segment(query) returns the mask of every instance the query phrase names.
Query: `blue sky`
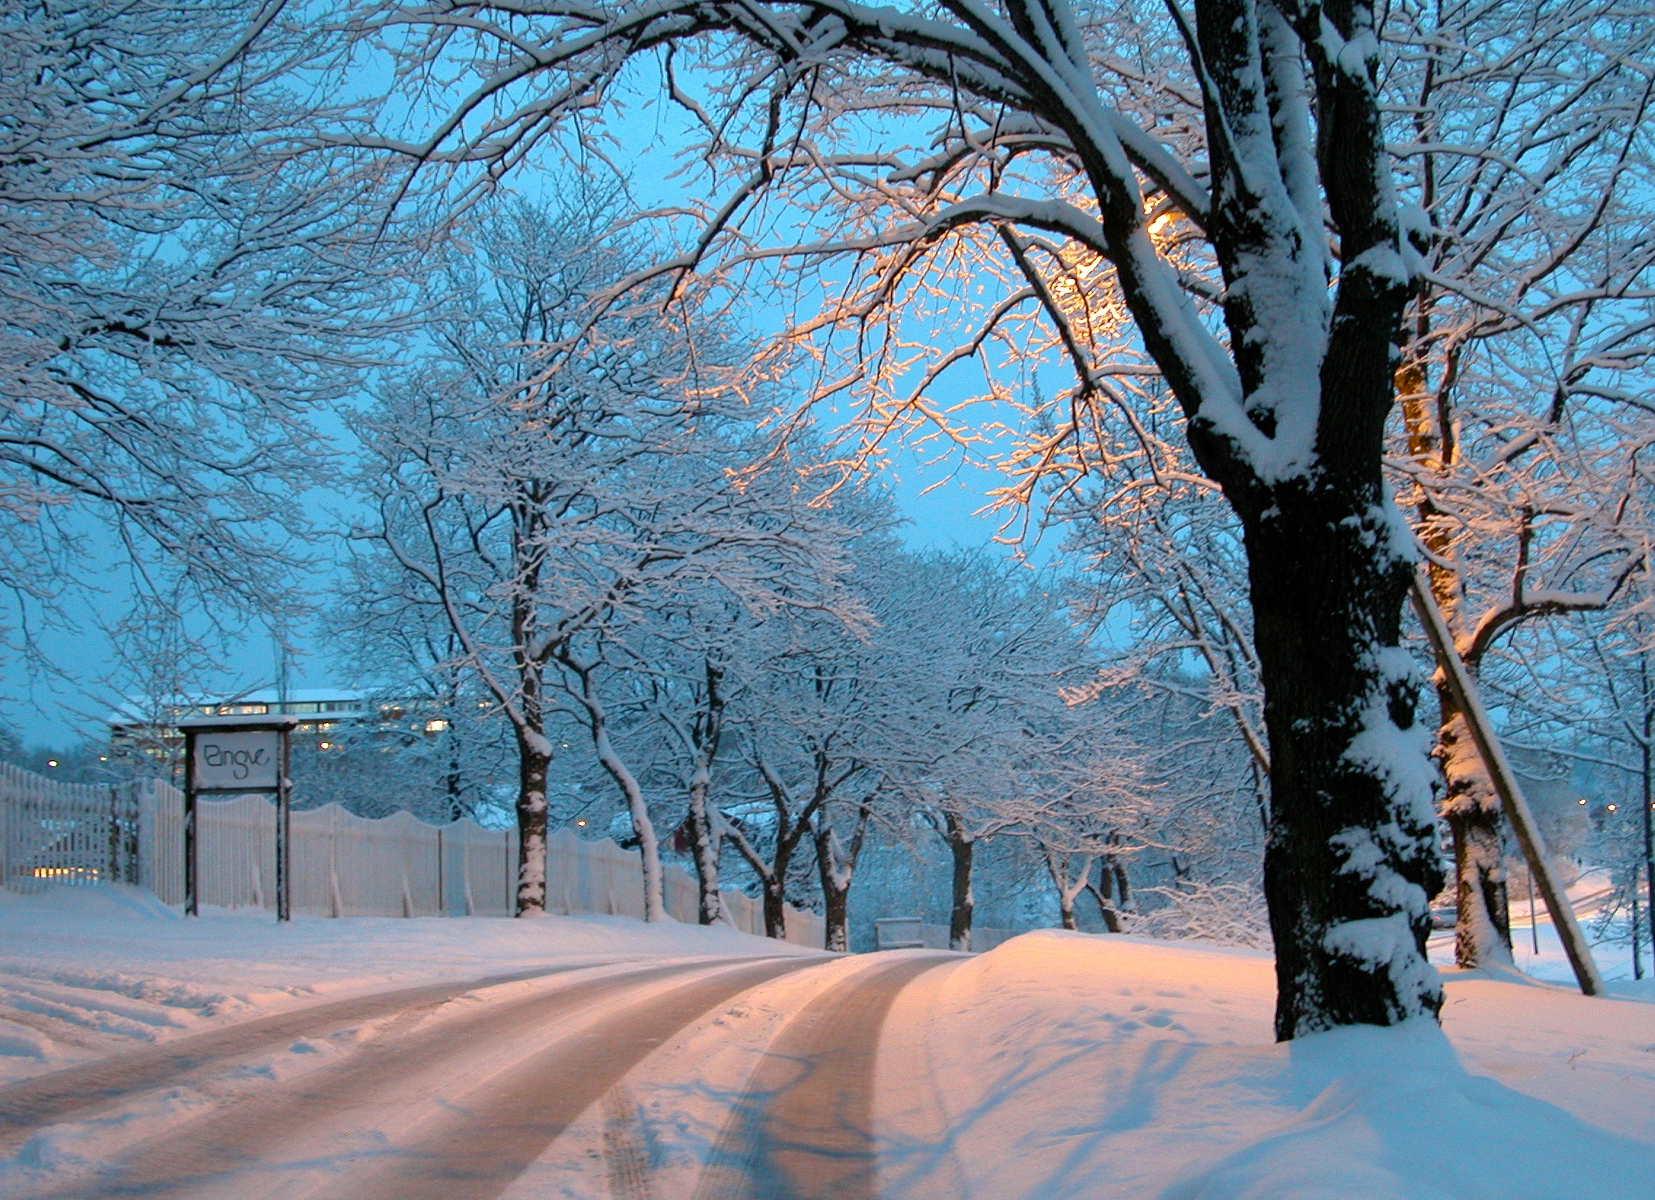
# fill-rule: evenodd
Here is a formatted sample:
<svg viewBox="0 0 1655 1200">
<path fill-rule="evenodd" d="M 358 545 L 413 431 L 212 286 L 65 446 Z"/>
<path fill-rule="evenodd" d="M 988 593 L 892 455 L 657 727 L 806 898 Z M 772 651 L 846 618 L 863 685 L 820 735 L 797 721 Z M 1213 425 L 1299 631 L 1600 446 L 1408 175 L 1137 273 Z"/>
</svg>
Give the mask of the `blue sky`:
<svg viewBox="0 0 1655 1200">
<path fill-rule="evenodd" d="M 68 678 L 30 678 L 12 663 L 0 685 L 0 718 L 31 743 L 62 745 L 96 729 L 97 720 L 119 688 L 101 680 L 111 655 L 109 644 L 90 619 L 82 632 L 46 631 L 38 639 L 47 656 Z M 910 524 L 903 531 L 904 540 L 917 549 L 992 545 L 1004 521 L 1004 513 L 979 514 L 997 480 L 993 470 L 975 464 L 927 463 L 922 456 L 899 446 L 890 453 L 889 481 Z M 678 109 L 661 104 L 651 82 L 642 79 L 625 100 L 627 108 L 610 129 L 624 142 L 624 153 L 615 157 L 630 164 L 632 198 L 645 208 L 684 199 L 683 183 L 668 178 L 678 163 L 673 153 L 691 134 Z M 213 689 L 267 681 L 273 673 L 273 651 L 267 634 L 255 628 L 223 655 L 220 679 L 203 682 Z M 302 656 L 292 663 L 292 681 L 296 686 L 334 684 L 341 673 L 323 648 L 307 638 Z M 532 197 L 556 186 L 554 175 L 525 173 L 512 182 L 519 191 Z M 122 592 L 116 578 L 94 565 L 88 568 L 92 578 L 107 578 L 111 592 L 96 606 L 113 611 Z M 1055 551 L 1057 538 L 1049 536 L 1034 557 L 1048 562 Z M 331 434 L 339 426 L 332 418 L 321 417 Z M 314 582 L 325 591 L 326 575 Z"/>
</svg>

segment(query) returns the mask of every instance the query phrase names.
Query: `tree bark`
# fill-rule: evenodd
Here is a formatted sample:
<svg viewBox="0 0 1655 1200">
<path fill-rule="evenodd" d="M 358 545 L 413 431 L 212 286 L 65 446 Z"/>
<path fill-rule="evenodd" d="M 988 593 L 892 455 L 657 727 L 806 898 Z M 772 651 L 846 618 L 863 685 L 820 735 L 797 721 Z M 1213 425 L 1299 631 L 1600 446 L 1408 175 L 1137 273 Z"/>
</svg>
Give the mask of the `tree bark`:
<svg viewBox="0 0 1655 1200">
<path fill-rule="evenodd" d="M 946 837 L 952 857 L 952 898 L 950 920 L 950 949 L 969 953 L 974 906 L 972 886 L 972 872 L 975 841 L 956 814 L 949 812 L 945 814 Z"/>
<path fill-rule="evenodd" d="M 802 836 L 814 826 L 816 816 L 842 779 L 835 781 L 830 779 L 831 760 L 823 750 L 815 753 L 814 776 L 810 800 L 795 814 L 793 791 L 756 749 L 753 761 L 771 794 L 776 820 L 775 843 L 771 859 L 767 864 L 739 828 L 733 830 L 735 845 L 761 879 L 767 937 L 786 939 L 784 903 L 787 873 Z"/>
<path fill-rule="evenodd" d="M 1111 901 L 1111 896 L 1114 874 L 1107 862 L 1100 874 L 1098 885 L 1086 889 L 1091 893 L 1099 908 L 1101 917 L 1108 932 L 1118 934 L 1123 930 L 1118 912 Z"/>
<path fill-rule="evenodd" d="M 794 830 L 791 836 L 778 837 L 773 859 L 766 862 L 737 823 L 730 826 L 730 838 L 760 881 L 762 906 L 766 937 L 782 940 L 786 939 L 785 906 L 786 874 L 797 842 L 798 830 Z"/>
<path fill-rule="evenodd" d="M 600 719 L 593 722 L 593 737 L 598 759 L 620 788 L 627 804 L 630 818 L 640 849 L 645 922 L 657 922 L 667 919 L 657 837 L 640 784 L 630 770 L 614 751 L 608 736 L 606 724 Z"/>
<path fill-rule="evenodd" d="M 516 916 L 529 917 L 545 915 L 546 895 L 547 810 L 546 782 L 551 758 L 549 741 L 532 730 L 520 730 L 517 737 L 519 764 L 519 787 L 516 807 L 519 837 L 518 875 L 516 894 Z"/>
<path fill-rule="evenodd" d="M 1277 1037 L 1284 1039 L 1348 1024 L 1390 1024 L 1440 1010 L 1441 990 L 1425 958 L 1429 900 L 1442 886 L 1435 850 L 1427 733 L 1415 720 L 1418 688 L 1414 666 L 1401 645 L 1401 611 L 1411 583 L 1411 561 L 1398 516 L 1382 493 L 1375 452 L 1371 478 L 1341 479 L 1325 467 L 1317 479 L 1274 487 L 1270 508 L 1243 513 L 1272 764 L 1272 820 L 1265 865 L 1265 885 L 1277 958 Z"/>
<path fill-rule="evenodd" d="M 1655 794 L 1652 789 L 1652 747 L 1655 743 L 1655 693 L 1651 692 L 1647 650 L 1639 653 L 1639 675 L 1641 684 L 1642 718 L 1642 736 L 1640 740 L 1641 768 L 1641 805 L 1645 882 L 1646 911 L 1650 936 L 1651 966 L 1655 971 L 1655 810 Z"/>
<path fill-rule="evenodd" d="M 848 895 L 863 842 L 870 811 L 865 802 L 859 808 L 857 823 L 848 848 L 842 847 L 836 831 L 824 812 L 818 814 L 813 833 L 821 889 L 823 894 L 825 931 L 824 948 L 831 952 L 848 952 Z"/>
<path fill-rule="evenodd" d="M 786 875 L 797 840 L 797 831 L 790 837 L 778 837 L 773 859 L 767 862 L 758 852 L 741 828 L 733 824 L 730 828 L 731 839 L 760 881 L 762 906 L 765 926 L 765 936 L 779 940 L 786 939 L 785 904 Z"/>
<path fill-rule="evenodd" d="M 711 818 L 707 804 L 707 780 L 699 774 L 692 781 L 689 794 L 688 823 L 692 853 L 697 872 L 698 888 L 698 923 L 710 925 L 726 920 L 721 894 L 719 867 L 721 837 Z"/>
<path fill-rule="evenodd" d="M 720 889 L 719 865 L 722 834 L 711 817 L 707 801 L 711 783 L 711 769 L 717 754 L 722 729 L 723 697 L 719 687 L 724 671 L 708 659 L 705 663 L 706 685 L 706 705 L 691 736 L 695 751 L 695 763 L 689 786 L 688 807 L 688 825 L 698 882 L 698 922 L 707 926 L 724 921 L 725 915 Z"/>
<path fill-rule="evenodd" d="M 1276 445 L 1294 446 L 1309 432 L 1308 455 L 1279 463 L 1205 411 L 1211 402 L 1187 377 L 1167 373 L 1188 417 L 1188 442 L 1205 471 L 1220 483 L 1243 528 L 1270 751 L 1272 801 L 1264 871 L 1278 976 L 1276 1035 L 1284 1040 L 1348 1024 L 1391 1024 L 1440 1011 L 1441 988 L 1425 956 L 1429 898 L 1439 890 L 1429 737 L 1416 721 L 1418 673 L 1401 644 L 1401 615 L 1412 585 L 1413 538 L 1384 489 L 1382 469 L 1387 419 L 1395 401 L 1397 352 L 1418 243 L 1404 240 L 1379 102 L 1372 7 L 1350 3 L 1296 11 L 1297 47 L 1280 21 L 1284 9 L 1207 0 L 1196 5 L 1198 48 L 1218 85 L 1205 93 L 1210 144 L 1213 190 L 1207 225 L 1227 286 L 1223 304 L 1246 422 Z M 1316 109 L 1314 155 L 1324 195 L 1313 208 L 1285 177 L 1259 189 L 1258 163 L 1270 149 L 1292 162 L 1294 139 L 1312 132 L 1293 114 L 1300 51 L 1310 60 Z M 1338 237 L 1339 270 L 1331 309 L 1324 312 L 1323 220 L 1329 218 Z M 1260 72 L 1252 12 L 1279 51 Z M 1138 321 L 1162 369 L 1184 360 L 1151 340 L 1155 323 Z M 1269 111 L 1273 141 L 1264 141 L 1261 100 Z"/>
<path fill-rule="evenodd" d="M 1443 718 L 1437 741 L 1447 787 L 1441 810 L 1453 835 L 1456 893 L 1456 964 L 1465 969 L 1494 964 L 1513 963 L 1503 833 L 1503 814 L 1499 801 L 1485 773 L 1468 728 L 1452 698 L 1441 688 L 1439 694 Z"/>
<path fill-rule="evenodd" d="M 586 716 L 596 758 L 620 789 L 639 845 L 641 864 L 644 916 L 646 923 L 667 920 L 657 837 L 639 781 L 613 747 L 607 728 L 607 712 L 596 687 L 595 674 L 598 664 L 579 662 L 567 649 L 559 650 L 560 661 L 577 675 L 581 689 L 578 697 Z"/>
<path fill-rule="evenodd" d="M 1078 930 L 1074 902 L 1083 891 L 1096 891 L 1090 884 L 1090 875 L 1097 858 L 1086 855 L 1080 875 L 1071 882 L 1069 856 L 1067 852 L 1055 853 L 1043 844 L 1041 850 L 1059 900 L 1061 929 L 1072 931 Z M 1107 864 L 1104 869 L 1107 875 Z"/>
<path fill-rule="evenodd" d="M 764 920 L 766 936 L 778 940 L 786 940 L 787 932 L 785 916 L 785 886 L 781 875 L 775 871 L 761 878 Z M 785 871 L 785 865 L 780 868 Z"/>
<path fill-rule="evenodd" d="M 1512 961 L 1508 895 L 1503 863 L 1502 810 L 1470 733 L 1446 682 L 1438 685 L 1439 720 L 1435 755 L 1443 774 L 1445 792 L 1439 810 L 1449 824 L 1454 840 L 1456 896 L 1456 963 L 1465 968 Z M 1410 360 L 1395 375 L 1411 458 L 1424 470 L 1445 474 L 1459 453 L 1446 412 L 1449 401 L 1445 393 L 1430 394 L 1424 364 Z M 1463 605 L 1458 571 L 1450 567 L 1454 554 L 1452 526 L 1426 491 L 1416 509 L 1421 541 L 1433 559 L 1428 566 L 1432 594 L 1448 628 L 1458 636 Z M 1415 332 L 1422 340 L 1429 332 L 1429 319 L 1422 306 Z M 1474 674 L 1478 663 L 1468 660 L 1466 668 Z"/>
</svg>

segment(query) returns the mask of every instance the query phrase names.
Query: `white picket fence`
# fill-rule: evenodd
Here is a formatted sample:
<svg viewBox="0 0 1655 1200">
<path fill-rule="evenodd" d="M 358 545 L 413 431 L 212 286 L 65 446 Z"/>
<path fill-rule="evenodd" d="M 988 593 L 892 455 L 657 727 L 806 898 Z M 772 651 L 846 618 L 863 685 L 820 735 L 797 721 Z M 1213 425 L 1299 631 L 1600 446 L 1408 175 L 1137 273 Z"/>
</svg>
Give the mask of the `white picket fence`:
<svg viewBox="0 0 1655 1200">
<path fill-rule="evenodd" d="M 381 819 L 359 818 L 336 804 L 291 814 L 292 912 L 317 916 L 505 916 L 514 912 L 517 831 L 485 829 L 469 819 L 431 826 L 403 811 Z M 139 883 L 170 905 L 184 900 L 183 793 L 160 781 L 129 785 L 67 785 L 0 763 L 0 881 L 13 888 L 112 880 Z M 203 905 L 275 909 L 275 806 L 261 795 L 198 803 L 198 899 Z M 548 837 L 547 907 L 556 913 L 644 916 L 640 854 L 605 839 L 583 840 L 564 828 Z M 685 870 L 668 863 L 663 870 L 668 913 L 685 924 L 697 920 L 698 886 Z M 750 933 L 763 934 L 762 905 L 740 892 L 722 892 L 733 925 Z M 819 947 L 825 943 L 822 918 L 787 908 L 788 941 Z"/>
<path fill-rule="evenodd" d="M 142 873 L 140 791 L 131 785 L 64 784 L 0 762 L 0 882 L 40 887 L 52 883 L 140 882 Z"/>
</svg>

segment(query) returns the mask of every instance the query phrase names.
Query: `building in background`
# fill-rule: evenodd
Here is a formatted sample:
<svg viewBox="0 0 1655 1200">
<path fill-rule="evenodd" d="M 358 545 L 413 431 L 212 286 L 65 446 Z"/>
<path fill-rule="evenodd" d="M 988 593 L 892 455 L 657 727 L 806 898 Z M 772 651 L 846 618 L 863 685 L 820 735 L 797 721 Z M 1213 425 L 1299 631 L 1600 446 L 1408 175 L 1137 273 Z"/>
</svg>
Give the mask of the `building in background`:
<svg viewBox="0 0 1655 1200">
<path fill-rule="evenodd" d="M 295 732 L 295 747 L 328 752 L 367 735 L 398 743 L 407 742 L 409 734 L 432 737 L 449 728 L 447 719 L 424 712 L 428 705 L 401 701 L 375 701 L 361 691 L 332 687 L 290 688 L 283 697 L 275 686 L 262 686 L 228 696 L 177 697 L 154 707 L 131 701 L 108 716 L 110 758 L 132 760 L 142 757 L 158 763 L 175 763 L 184 743 L 177 721 L 195 717 L 239 715 L 296 715 L 302 719 Z"/>
</svg>

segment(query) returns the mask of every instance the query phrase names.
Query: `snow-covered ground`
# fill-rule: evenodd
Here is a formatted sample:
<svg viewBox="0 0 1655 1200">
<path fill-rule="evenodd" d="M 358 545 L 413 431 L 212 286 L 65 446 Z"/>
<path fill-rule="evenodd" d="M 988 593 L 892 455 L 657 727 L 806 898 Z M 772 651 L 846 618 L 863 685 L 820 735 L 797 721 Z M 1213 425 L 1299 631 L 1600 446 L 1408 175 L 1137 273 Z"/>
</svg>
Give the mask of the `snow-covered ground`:
<svg viewBox="0 0 1655 1200">
<path fill-rule="evenodd" d="M 979 957 L 948 959 L 906 985 L 883 1021 L 872 1110 L 882 1194 L 907 1200 L 1245 1200 L 1576 1200 L 1651 1200 L 1655 1187 L 1655 985 L 1615 984 L 1615 998 L 1585 999 L 1568 988 L 1526 979 L 1447 972 L 1444 1024 L 1336 1031 L 1280 1046 L 1271 1042 L 1272 970 L 1263 954 L 1119 937 L 1048 932 L 1025 935 Z M 302 921 L 281 930 L 256 915 L 217 914 L 189 923 L 135 894 L 69 889 L 36 897 L 0 896 L 0 1010 L 14 1077 L 117 1049 L 363 991 L 500 973 L 538 965 L 791 951 L 738 933 L 610 919 Z M 717 1005 L 651 1054 L 559 1138 L 506 1195 L 512 1200 L 535 1196 L 616 1197 L 617 1113 L 637 1125 L 624 1140 L 654 1200 L 689 1197 L 741 1094 L 807 1004 L 865 973 L 871 979 L 906 953 L 827 958 Z M 24 1146 L 0 1176 L 30 1193 L 85 1167 L 106 1134 L 86 1123 Z M 174 1089 L 150 1102 L 146 1130 L 197 1118 L 211 1105 Z M 237 1088 L 280 1087 L 288 1069 L 273 1062 L 267 1072 L 238 1076 Z M 285 1056 L 301 1063 L 324 1056 L 297 1042 Z M 365 1127 L 392 1123 L 365 1110 L 352 1116 Z"/>
<path fill-rule="evenodd" d="M 1521 973 L 1537 979 L 1573 986 L 1574 975 L 1559 938 L 1542 902 L 1531 905 L 1525 897 L 1512 900 L 1511 909 L 1514 960 Z M 1634 980 L 1634 964 L 1629 935 L 1629 917 L 1623 912 L 1592 951 L 1603 979 L 1612 985 Z M 1602 902 L 1609 894 L 1610 882 L 1606 871 L 1594 870 L 1581 875 L 1567 890 L 1578 919 L 1589 937 L 1597 933 Z M 1453 933 L 1445 931 L 1432 937 L 1431 960 L 1441 966 L 1451 966 L 1454 958 Z M 1655 974 L 1649 957 L 1648 929 L 1641 929 L 1641 969 L 1646 985 Z"/>
<path fill-rule="evenodd" d="M 0 1084 L 142 1044 L 154 1043 L 325 999 L 449 979 L 460 980 L 539 967 L 642 958 L 810 952 L 738 932 L 667 923 L 651 927 L 626 917 L 549 917 L 534 922 L 500 919 L 297 918 L 285 929 L 255 910 L 204 910 L 200 918 L 188 921 L 146 892 L 122 887 L 62 887 L 27 896 L 0 889 Z"/>
</svg>

